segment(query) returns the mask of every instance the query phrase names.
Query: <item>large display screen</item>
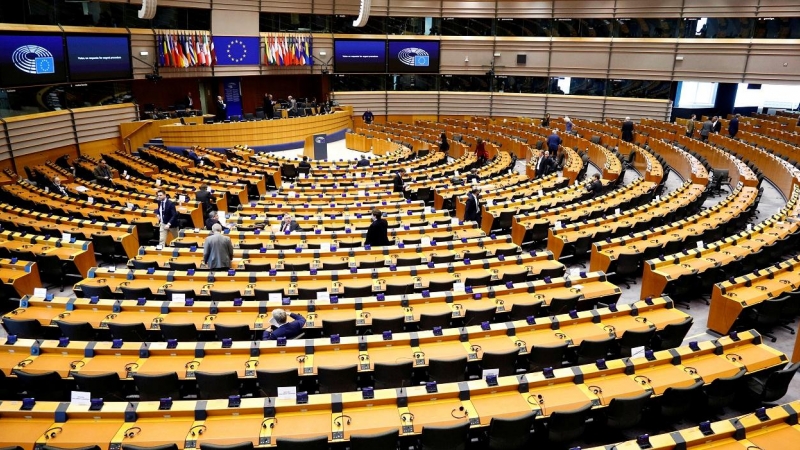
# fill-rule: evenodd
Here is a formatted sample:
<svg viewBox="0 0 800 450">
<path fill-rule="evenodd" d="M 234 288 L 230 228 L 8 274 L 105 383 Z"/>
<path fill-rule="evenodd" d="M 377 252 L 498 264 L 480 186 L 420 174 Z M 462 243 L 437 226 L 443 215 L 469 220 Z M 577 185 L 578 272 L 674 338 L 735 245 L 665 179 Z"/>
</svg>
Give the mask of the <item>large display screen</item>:
<svg viewBox="0 0 800 450">
<path fill-rule="evenodd" d="M 339 39 L 334 40 L 334 70 L 338 73 L 386 73 L 386 40 Z"/>
<path fill-rule="evenodd" d="M 0 34 L 0 85 L 7 87 L 29 86 L 64 83 L 67 79 L 67 73 L 64 55 L 64 43 L 61 35 L 48 34 Z"/>
<path fill-rule="evenodd" d="M 128 79 L 132 78 L 132 68 L 129 36 L 105 35 L 99 36 L 73 35 L 66 37 L 70 79 L 73 82 L 105 80 Z"/>
<path fill-rule="evenodd" d="M 440 41 L 426 41 L 418 40 L 398 41 L 390 40 L 388 43 L 388 73 L 438 73 L 440 62 Z"/>
</svg>

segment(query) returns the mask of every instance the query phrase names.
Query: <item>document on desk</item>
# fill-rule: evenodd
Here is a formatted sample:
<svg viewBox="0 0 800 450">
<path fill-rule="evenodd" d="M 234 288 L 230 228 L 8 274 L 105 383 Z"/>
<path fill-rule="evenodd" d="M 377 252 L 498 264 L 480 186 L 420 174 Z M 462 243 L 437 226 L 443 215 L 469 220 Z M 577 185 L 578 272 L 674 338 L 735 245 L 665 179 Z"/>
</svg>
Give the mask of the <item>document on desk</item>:
<svg viewBox="0 0 800 450">
<path fill-rule="evenodd" d="M 288 386 L 286 387 L 277 387 L 278 395 L 278 399 L 291 400 L 296 400 L 296 386 Z"/>
<path fill-rule="evenodd" d="M 91 405 L 91 392 L 75 391 L 71 391 L 71 403 L 75 405 Z"/>
</svg>

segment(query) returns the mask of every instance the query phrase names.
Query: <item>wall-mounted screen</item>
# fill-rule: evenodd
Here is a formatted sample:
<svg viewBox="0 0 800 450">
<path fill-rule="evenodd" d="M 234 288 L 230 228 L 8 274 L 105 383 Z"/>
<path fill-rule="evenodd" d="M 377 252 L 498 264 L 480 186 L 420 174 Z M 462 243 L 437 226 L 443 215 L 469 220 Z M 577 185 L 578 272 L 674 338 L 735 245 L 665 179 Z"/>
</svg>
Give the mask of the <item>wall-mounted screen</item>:
<svg viewBox="0 0 800 450">
<path fill-rule="evenodd" d="M 132 78 L 132 67 L 129 36 L 120 35 L 73 35 L 66 37 L 70 79 L 73 82 L 105 80 L 128 79 Z"/>
<path fill-rule="evenodd" d="M 334 71 L 338 73 L 386 73 L 386 40 L 339 39 L 334 40 Z"/>
<path fill-rule="evenodd" d="M 64 55 L 64 45 L 62 36 L 53 34 L 0 34 L 0 85 L 7 87 L 29 86 L 64 83 L 67 79 L 66 65 Z"/>
<path fill-rule="evenodd" d="M 440 62 L 440 41 L 408 40 L 397 41 L 391 40 L 388 43 L 388 73 L 438 73 Z"/>
</svg>

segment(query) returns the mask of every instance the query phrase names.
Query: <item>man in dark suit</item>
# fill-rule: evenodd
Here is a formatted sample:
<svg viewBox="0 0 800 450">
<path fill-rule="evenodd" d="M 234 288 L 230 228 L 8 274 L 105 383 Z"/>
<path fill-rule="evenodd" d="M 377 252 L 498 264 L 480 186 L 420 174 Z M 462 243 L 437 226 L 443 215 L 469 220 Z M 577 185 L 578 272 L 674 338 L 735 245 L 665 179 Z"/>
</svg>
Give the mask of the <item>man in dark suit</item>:
<svg viewBox="0 0 800 450">
<path fill-rule="evenodd" d="M 599 174 L 596 173 L 592 175 L 592 179 L 586 186 L 588 192 L 592 193 L 592 198 L 596 197 L 600 195 L 603 187 L 600 178 Z"/>
<path fill-rule="evenodd" d="M 308 158 L 307 156 L 303 156 L 302 161 L 298 163 L 298 167 L 301 168 L 306 168 L 306 167 L 310 169 L 311 168 L 311 164 L 308 162 Z"/>
<path fill-rule="evenodd" d="M 393 188 L 393 192 L 405 193 L 405 189 L 402 176 L 405 172 L 404 168 L 400 168 L 397 172 L 396 171 L 392 180 Z"/>
<path fill-rule="evenodd" d="M 224 103 L 222 95 L 217 97 L 216 108 L 217 108 L 216 119 L 217 122 L 222 122 L 227 120 L 227 105 Z"/>
<path fill-rule="evenodd" d="M 217 211 L 212 211 L 207 214 L 207 218 L 205 222 L 205 227 L 208 231 L 212 230 L 214 224 L 221 224 L 219 220 Z"/>
<path fill-rule="evenodd" d="M 699 133 L 701 138 L 701 141 L 707 141 L 708 139 L 709 134 L 713 131 L 713 123 L 711 120 L 707 120 L 703 122 L 703 124 Z"/>
<path fill-rule="evenodd" d="M 156 209 L 156 214 L 158 219 L 159 231 L 159 244 L 165 246 L 167 242 L 167 235 L 171 234 L 173 238 L 176 237 L 179 222 L 179 216 L 173 202 L 169 200 L 163 190 L 159 190 L 157 193 L 157 197 L 158 205 Z"/>
<path fill-rule="evenodd" d="M 365 124 L 372 124 L 374 119 L 374 116 L 371 110 L 367 110 L 363 113 L 362 117 L 362 121 L 363 120 Z"/>
<path fill-rule="evenodd" d="M 740 114 L 736 114 L 731 120 L 729 123 L 728 131 L 731 138 L 735 138 L 735 137 L 738 132 L 739 126 L 739 122 Z"/>
<path fill-rule="evenodd" d="M 302 315 L 295 313 L 291 313 L 280 308 L 273 309 L 271 324 L 263 333 L 262 340 L 276 340 L 280 337 L 284 337 L 288 339 L 294 339 L 303 333 L 303 328 L 307 320 Z M 287 321 L 287 315 L 293 319 L 292 323 Z"/>
<path fill-rule="evenodd" d="M 369 159 L 367 159 L 366 155 L 361 155 L 361 159 L 357 162 L 357 167 L 368 167 L 370 166 L 370 162 Z"/>
<path fill-rule="evenodd" d="M 712 129 L 714 133 L 718 134 L 721 130 L 721 122 L 718 116 L 714 116 L 712 120 Z"/>
<path fill-rule="evenodd" d="M 263 109 L 266 119 L 270 120 L 274 118 L 274 109 L 273 104 L 272 95 L 265 92 L 263 102 Z"/>
<path fill-rule="evenodd" d="M 626 117 L 621 127 L 621 137 L 623 141 L 628 142 L 633 142 L 634 124 L 631 120 L 630 117 Z"/>
<path fill-rule="evenodd" d="M 551 135 L 547 139 L 547 145 L 550 152 L 556 153 L 558 149 L 562 142 L 557 130 L 553 129 Z"/>
<path fill-rule="evenodd" d="M 215 208 L 212 196 L 208 189 L 208 185 L 202 184 L 196 194 L 196 199 L 202 206 L 204 215 L 207 215 L 211 210 Z"/>
<path fill-rule="evenodd" d="M 465 221 L 476 221 L 480 226 L 481 217 L 480 202 L 479 195 L 480 189 L 478 187 L 474 187 L 467 195 L 467 199 L 465 205 Z"/>
<path fill-rule="evenodd" d="M 366 237 L 364 242 L 364 246 L 370 245 L 371 246 L 387 246 L 391 244 L 388 238 L 388 222 L 383 218 L 380 210 L 376 209 L 372 210 L 373 220 L 367 231 Z"/>
<path fill-rule="evenodd" d="M 466 181 L 467 183 L 471 183 L 474 181 L 479 181 L 480 177 L 478 176 L 477 169 L 473 168 L 466 176 Z"/>
<path fill-rule="evenodd" d="M 69 193 L 65 186 L 61 184 L 60 178 L 57 176 L 53 178 L 54 193 L 61 195 L 69 197 Z"/>
<path fill-rule="evenodd" d="M 294 220 L 290 214 L 285 214 L 281 223 L 280 227 L 280 231 L 285 233 L 286 232 L 291 232 L 296 231 L 300 228 L 298 222 Z"/>
<path fill-rule="evenodd" d="M 550 157 L 550 152 L 546 149 L 543 154 L 537 162 L 536 169 L 536 178 L 541 178 L 546 176 L 550 174 L 554 169 L 555 162 Z"/>
<path fill-rule="evenodd" d="M 112 176 L 112 172 L 110 168 L 106 163 L 106 161 L 101 159 L 98 165 L 94 168 L 93 173 L 94 178 L 95 176 L 94 182 L 106 184 L 110 180 Z"/>
</svg>

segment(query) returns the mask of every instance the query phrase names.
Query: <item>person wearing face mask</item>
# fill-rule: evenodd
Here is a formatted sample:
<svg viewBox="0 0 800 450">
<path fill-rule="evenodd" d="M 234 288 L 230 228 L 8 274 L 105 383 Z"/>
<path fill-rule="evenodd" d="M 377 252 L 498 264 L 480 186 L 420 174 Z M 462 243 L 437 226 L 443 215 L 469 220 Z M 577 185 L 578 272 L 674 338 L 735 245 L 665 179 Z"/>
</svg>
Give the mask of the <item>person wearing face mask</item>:
<svg viewBox="0 0 800 450">
<path fill-rule="evenodd" d="M 372 210 L 373 221 L 368 228 L 366 238 L 364 242 L 364 246 L 370 245 L 371 246 L 387 246 L 391 244 L 388 238 L 388 222 L 383 218 L 380 210 L 376 209 Z"/>
</svg>

